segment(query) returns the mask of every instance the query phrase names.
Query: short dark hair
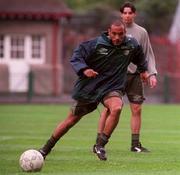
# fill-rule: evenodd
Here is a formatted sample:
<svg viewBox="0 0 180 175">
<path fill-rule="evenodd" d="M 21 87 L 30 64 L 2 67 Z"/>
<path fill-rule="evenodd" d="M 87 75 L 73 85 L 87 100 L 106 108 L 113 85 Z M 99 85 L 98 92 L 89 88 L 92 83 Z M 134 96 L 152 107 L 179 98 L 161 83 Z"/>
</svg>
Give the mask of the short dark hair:
<svg viewBox="0 0 180 175">
<path fill-rule="evenodd" d="M 111 21 L 109 28 L 110 26 L 110 29 L 112 25 L 117 26 L 124 26 L 125 28 L 125 26 L 124 22 L 120 19 L 118 19 Z"/>
<path fill-rule="evenodd" d="M 136 11 L 136 7 L 130 2 L 125 2 L 120 8 L 120 12 L 123 13 L 124 12 L 124 8 L 128 7 L 129 8 L 131 9 L 134 14 Z"/>
</svg>

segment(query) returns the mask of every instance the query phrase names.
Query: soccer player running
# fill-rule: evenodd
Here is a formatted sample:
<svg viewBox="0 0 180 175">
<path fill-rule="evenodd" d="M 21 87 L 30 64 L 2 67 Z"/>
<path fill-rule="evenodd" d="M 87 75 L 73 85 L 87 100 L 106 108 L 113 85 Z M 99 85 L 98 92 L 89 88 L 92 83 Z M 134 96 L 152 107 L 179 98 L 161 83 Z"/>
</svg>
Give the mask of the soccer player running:
<svg viewBox="0 0 180 175">
<path fill-rule="evenodd" d="M 134 64 L 130 64 L 128 68 L 127 79 L 125 91 L 126 94 L 130 103 L 131 113 L 131 135 L 132 133 L 131 140 L 131 146 L 130 150 L 133 152 L 149 152 L 149 150 L 141 145 L 140 139 L 141 119 L 142 108 L 142 104 L 144 100 L 143 82 L 141 81 L 140 74 L 137 68 Z M 156 86 L 157 82 L 156 76 L 157 72 L 155 64 L 155 59 L 154 55 L 149 39 L 147 31 L 142 27 L 136 24 L 134 21 L 136 14 L 136 10 L 135 6 L 131 3 L 130 2 L 126 2 L 120 7 L 120 11 L 122 20 L 126 26 L 127 36 L 134 37 L 142 47 L 143 49 L 144 54 L 148 64 L 149 81 L 148 81 L 151 88 L 153 88 Z M 98 142 L 99 137 L 103 131 L 104 125 L 108 116 L 110 111 L 107 108 L 102 111 L 99 121 L 96 143 L 93 147 L 93 152 L 96 153 L 96 149 L 95 149 Z"/>
<path fill-rule="evenodd" d="M 43 156 L 45 158 L 61 137 L 66 133 L 85 115 L 91 112 L 96 109 L 98 104 L 101 102 L 109 111 L 107 120 L 105 121 L 103 130 L 99 136 L 98 141 L 95 148 L 97 155 L 100 160 L 106 160 L 106 153 L 104 148 L 118 123 L 123 104 L 122 97 L 124 86 L 126 81 L 127 69 L 128 65 L 132 62 L 138 66 L 138 69 L 141 74 L 143 80 L 147 80 L 149 76 L 147 72 L 147 61 L 146 61 L 141 47 L 136 40 L 131 37 L 125 36 L 126 32 L 124 24 L 120 20 L 118 21 L 112 22 L 107 32 L 106 32 L 94 39 L 81 43 L 74 51 L 72 57 L 70 61 L 75 71 L 79 77 L 76 82 L 74 87 L 72 96 L 76 103 L 72 107 L 67 117 L 61 122 L 57 126 L 51 136 L 45 144 L 39 151 Z"/>
</svg>

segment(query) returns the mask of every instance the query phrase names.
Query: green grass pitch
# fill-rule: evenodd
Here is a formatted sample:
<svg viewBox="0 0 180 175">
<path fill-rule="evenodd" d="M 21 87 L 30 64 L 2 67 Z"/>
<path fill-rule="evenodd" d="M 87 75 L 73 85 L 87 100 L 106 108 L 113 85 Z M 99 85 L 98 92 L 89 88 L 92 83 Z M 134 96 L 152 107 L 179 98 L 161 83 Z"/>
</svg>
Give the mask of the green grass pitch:
<svg viewBox="0 0 180 175">
<path fill-rule="evenodd" d="M 129 151 L 131 138 L 130 127 L 130 114 L 129 107 L 125 105 L 121 117 L 119 124 L 106 147 L 108 158 L 106 162 L 98 160 L 95 155 L 91 152 L 92 147 L 95 141 L 97 128 L 97 123 L 99 116 L 98 110 L 86 116 L 61 139 L 47 158 L 44 166 L 41 172 L 30 174 L 47 175 L 180 175 L 180 105 L 144 105 L 143 112 L 143 123 L 142 127 L 141 140 L 144 146 L 150 149 L 152 153 L 133 153 Z M 62 105 L 0 105 L 0 174 L 5 175 L 25 175 L 26 173 L 21 171 L 18 161 L 21 154 L 24 151 L 31 148 L 37 149 L 41 147 L 49 137 L 58 122 L 63 120 L 68 112 L 70 106 Z"/>
</svg>

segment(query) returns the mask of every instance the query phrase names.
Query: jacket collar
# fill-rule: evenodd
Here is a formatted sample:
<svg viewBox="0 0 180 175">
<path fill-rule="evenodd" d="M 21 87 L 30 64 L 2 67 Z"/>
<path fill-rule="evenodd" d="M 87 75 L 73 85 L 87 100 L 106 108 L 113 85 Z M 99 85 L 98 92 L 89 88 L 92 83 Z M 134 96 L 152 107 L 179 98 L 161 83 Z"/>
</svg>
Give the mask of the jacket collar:
<svg viewBox="0 0 180 175">
<path fill-rule="evenodd" d="M 98 44 L 102 44 L 113 47 L 115 46 L 113 45 L 111 40 L 108 36 L 108 32 L 102 32 L 101 36 L 98 38 Z M 127 36 L 125 36 L 123 41 L 122 42 L 119 46 L 121 46 L 123 44 L 128 42 L 128 40 Z"/>
</svg>

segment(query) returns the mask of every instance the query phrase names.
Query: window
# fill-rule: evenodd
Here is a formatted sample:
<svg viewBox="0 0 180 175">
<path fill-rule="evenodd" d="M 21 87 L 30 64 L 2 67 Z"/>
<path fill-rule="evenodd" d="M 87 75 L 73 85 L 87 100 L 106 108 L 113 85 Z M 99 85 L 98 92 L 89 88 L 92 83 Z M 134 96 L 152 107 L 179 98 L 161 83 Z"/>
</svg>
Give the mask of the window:
<svg viewBox="0 0 180 175">
<path fill-rule="evenodd" d="M 0 59 L 3 59 L 4 57 L 4 36 L 2 35 L 0 35 Z"/>
<path fill-rule="evenodd" d="M 41 41 L 42 37 L 38 35 L 34 36 L 32 36 L 32 57 L 31 55 L 32 59 L 34 59 L 32 58 L 37 59 L 42 57 L 41 52 L 42 48 Z"/>
<path fill-rule="evenodd" d="M 25 42 L 24 41 L 24 37 L 20 36 L 13 36 L 11 37 L 10 52 L 10 57 L 13 59 L 20 59 L 24 58 L 24 49 L 25 45 L 24 47 Z"/>
<path fill-rule="evenodd" d="M 30 36 L 29 40 L 30 48 L 29 55 L 30 53 L 29 57 L 30 59 L 29 58 L 30 63 L 38 64 L 39 62 L 39 64 L 44 62 L 45 58 L 45 40 L 44 36 L 40 35 L 34 35 Z"/>
<path fill-rule="evenodd" d="M 40 64 L 44 63 L 45 59 L 45 37 L 41 35 L 12 35 L 4 35 L 0 34 L 0 63 L 6 63 L 12 60 L 16 61 L 17 60 L 22 60 L 26 61 L 31 64 Z"/>
</svg>

